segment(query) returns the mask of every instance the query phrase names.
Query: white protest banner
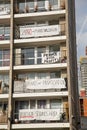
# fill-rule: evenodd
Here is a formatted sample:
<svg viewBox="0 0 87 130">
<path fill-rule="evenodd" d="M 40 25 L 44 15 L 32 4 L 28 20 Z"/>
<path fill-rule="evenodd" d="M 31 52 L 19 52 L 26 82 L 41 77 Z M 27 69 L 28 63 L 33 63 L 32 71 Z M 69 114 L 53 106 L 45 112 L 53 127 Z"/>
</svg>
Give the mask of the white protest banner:
<svg viewBox="0 0 87 130">
<path fill-rule="evenodd" d="M 19 110 L 19 120 L 24 120 L 22 121 L 27 120 L 60 120 L 60 117 L 63 110 L 59 109 L 23 109 Z"/>
<path fill-rule="evenodd" d="M 61 53 L 59 52 L 50 52 L 49 54 L 47 53 L 42 53 L 42 63 L 54 63 L 59 61 L 61 56 Z"/>
<path fill-rule="evenodd" d="M 48 26 L 36 27 L 22 27 L 21 25 L 20 30 L 20 38 L 24 38 L 33 37 L 45 36 L 49 36 L 58 35 L 60 32 L 60 26 L 58 25 L 52 25 Z"/>
<path fill-rule="evenodd" d="M 57 89 L 66 88 L 66 83 L 64 79 L 62 78 L 55 78 L 51 79 L 41 79 L 33 80 L 35 79 L 28 80 L 30 79 L 25 80 L 25 85 L 27 89 Z"/>
</svg>

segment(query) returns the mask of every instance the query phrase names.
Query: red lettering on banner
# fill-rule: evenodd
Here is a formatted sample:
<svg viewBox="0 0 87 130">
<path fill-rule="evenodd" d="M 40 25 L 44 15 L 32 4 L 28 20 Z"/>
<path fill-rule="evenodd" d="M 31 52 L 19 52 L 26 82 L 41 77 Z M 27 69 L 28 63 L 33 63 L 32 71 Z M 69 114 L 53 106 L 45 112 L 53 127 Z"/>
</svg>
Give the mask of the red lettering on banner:
<svg viewBox="0 0 87 130">
<path fill-rule="evenodd" d="M 27 29 L 23 31 L 22 35 L 32 35 L 32 29 Z"/>
</svg>

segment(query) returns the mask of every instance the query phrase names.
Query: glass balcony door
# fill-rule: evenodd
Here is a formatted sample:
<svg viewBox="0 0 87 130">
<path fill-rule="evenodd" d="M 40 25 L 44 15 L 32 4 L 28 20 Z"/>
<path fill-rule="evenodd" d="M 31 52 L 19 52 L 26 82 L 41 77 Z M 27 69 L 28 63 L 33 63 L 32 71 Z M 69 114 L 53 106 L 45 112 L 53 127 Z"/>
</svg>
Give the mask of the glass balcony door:
<svg viewBox="0 0 87 130">
<path fill-rule="evenodd" d="M 0 66 L 9 66 L 10 62 L 10 51 L 8 50 L 0 50 Z"/>
<path fill-rule="evenodd" d="M 51 10 L 57 10 L 58 8 L 59 3 L 57 2 L 60 0 L 49 0 L 49 3 L 51 7 L 50 6 Z"/>
<path fill-rule="evenodd" d="M 30 65 L 34 64 L 34 56 L 35 58 L 34 52 L 34 48 L 31 48 L 27 49 L 22 49 L 22 53 L 23 59 L 22 63 L 25 65 Z"/>
<path fill-rule="evenodd" d="M 6 40 L 10 39 L 10 27 L 8 26 L 1 25 L 0 28 L 0 40 Z"/>
</svg>

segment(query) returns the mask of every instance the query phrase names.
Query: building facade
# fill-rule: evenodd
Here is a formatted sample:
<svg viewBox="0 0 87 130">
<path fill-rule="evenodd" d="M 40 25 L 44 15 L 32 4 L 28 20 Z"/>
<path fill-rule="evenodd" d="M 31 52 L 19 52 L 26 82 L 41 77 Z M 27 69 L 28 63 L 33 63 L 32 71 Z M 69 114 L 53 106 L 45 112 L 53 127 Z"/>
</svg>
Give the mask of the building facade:
<svg viewBox="0 0 87 130">
<path fill-rule="evenodd" d="M 80 58 L 80 83 L 81 81 L 80 85 L 81 83 L 80 92 L 80 99 L 79 97 L 80 101 L 80 108 L 81 122 L 81 128 L 83 129 L 87 129 L 87 124 L 86 126 L 87 118 L 87 56 L 83 56 L 81 57 Z M 86 48 L 86 53 L 87 51 L 87 46 Z"/>
<path fill-rule="evenodd" d="M 16 130 L 24 130 L 28 129 L 31 130 L 36 129 L 34 130 L 41 129 L 52 130 L 56 129 L 61 130 L 78 130 L 80 122 L 79 115 L 79 105 L 77 75 L 76 49 L 76 42 L 75 35 L 76 37 L 75 24 L 75 4 L 74 0 L 1 0 L 0 3 L 0 129 L 9 130 L 13 129 Z"/>
<path fill-rule="evenodd" d="M 80 95 L 80 104 L 81 112 L 81 116 L 86 116 L 87 118 L 87 96 L 86 98 L 87 94 L 87 56 L 84 56 L 80 58 L 80 78 L 81 82 Z"/>
<path fill-rule="evenodd" d="M 80 60 L 80 70 L 81 84 L 81 88 L 86 90 L 87 88 L 87 56 L 83 56 L 85 57 L 81 57 Z"/>
</svg>

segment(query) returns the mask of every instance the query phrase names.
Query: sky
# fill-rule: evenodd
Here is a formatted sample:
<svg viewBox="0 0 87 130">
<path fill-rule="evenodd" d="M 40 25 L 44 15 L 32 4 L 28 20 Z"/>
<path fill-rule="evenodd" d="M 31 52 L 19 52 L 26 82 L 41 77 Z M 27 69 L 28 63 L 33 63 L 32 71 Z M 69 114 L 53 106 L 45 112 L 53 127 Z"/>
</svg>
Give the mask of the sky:
<svg viewBox="0 0 87 130">
<path fill-rule="evenodd" d="M 87 45 L 87 0 L 75 0 L 75 4 L 76 16 L 76 35 L 77 49 L 77 56 L 79 62 L 80 55 L 81 56 L 85 56 L 85 48 Z"/>
</svg>

